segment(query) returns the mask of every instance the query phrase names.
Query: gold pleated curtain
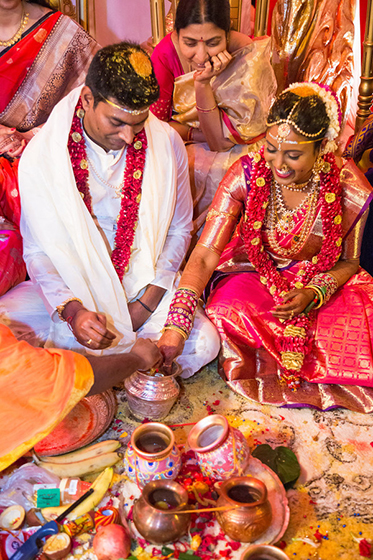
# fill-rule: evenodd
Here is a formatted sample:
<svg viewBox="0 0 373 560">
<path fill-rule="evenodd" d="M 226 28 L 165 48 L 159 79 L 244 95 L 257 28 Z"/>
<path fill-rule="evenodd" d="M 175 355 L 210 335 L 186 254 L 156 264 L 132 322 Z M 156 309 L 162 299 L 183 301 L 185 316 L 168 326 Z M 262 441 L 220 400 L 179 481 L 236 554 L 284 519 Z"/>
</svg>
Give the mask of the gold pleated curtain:
<svg viewBox="0 0 373 560">
<path fill-rule="evenodd" d="M 327 84 L 335 91 L 341 101 L 343 116 L 349 112 L 354 76 L 353 42 L 354 38 L 355 0 L 278 0 L 273 11 L 271 26 L 273 64 L 280 92 L 290 84 L 299 81 L 314 81 Z M 373 95 L 373 0 L 368 0 L 362 69 L 360 84 L 356 129 L 360 127 L 370 111 Z M 163 0 L 150 0 L 153 42 L 154 46 L 162 39 L 168 30 L 165 21 L 165 10 Z M 266 35 L 268 16 L 269 0 L 256 0 L 255 36 Z M 234 29 L 240 30 L 242 0 L 230 0 L 232 25 Z M 178 0 L 171 0 L 171 6 L 168 17 L 172 19 Z"/>
<path fill-rule="evenodd" d="M 64 14 L 76 20 L 87 31 L 95 38 L 95 6 L 94 4 L 95 0 L 51 0 L 51 2 L 55 8 L 59 10 Z"/>
</svg>

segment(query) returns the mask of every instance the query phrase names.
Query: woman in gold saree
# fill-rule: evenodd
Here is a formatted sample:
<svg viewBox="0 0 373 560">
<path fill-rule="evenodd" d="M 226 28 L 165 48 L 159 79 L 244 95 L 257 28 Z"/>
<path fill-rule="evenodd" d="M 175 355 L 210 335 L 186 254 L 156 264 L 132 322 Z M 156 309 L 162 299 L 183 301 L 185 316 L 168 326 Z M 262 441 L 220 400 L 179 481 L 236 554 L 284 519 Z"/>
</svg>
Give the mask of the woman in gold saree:
<svg viewBox="0 0 373 560">
<path fill-rule="evenodd" d="M 19 158 L 25 145 L 47 119 L 55 104 L 77 85 L 83 82 L 91 59 L 98 48 L 97 43 L 76 23 L 68 17 L 51 9 L 44 0 L 36 0 L 31 3 L 17 0 L 10 2 L 0 2 L 0 230 L 1 241 L 0 254 L 0 295 L 18 283 L 25 279 L 26 270 L 22 258 L 22 241 L 18 229 L 20 214 L 20 205 L 17 175 Z"/>
<path fill-rule="evenodd" d="M 222 345 L 219 360 L 220 373 L 234 390 L 247 397 L 265 404 L 295 406 L 312 406 L 323 409 L 340 406 L 366 412 L 373 411 L 373 278 L 359 267 L 360 244 L 372 191 L 369 184 L 353 163 L 336 159 L 331 150 L 340 130 L 341 114 L 336 96 L 327 87 L 313 83 L 292 85 L 277 98 L 268 115 L 265 146 L 251 157 L 245 156 L 235 163 L 222 181 L 208 214 L 206 226 L 182 276 L 177 298 L 171 306 L 164 333 L 159 343 L 167 364 L 180 351 L 192 320 L 194 302 L 202 293 L 214 270 L 206 312 L 219 331 Z"/>
<path fill-rule="evenodd" d="M 270 62 L 270 50 L 269 37 L 254 41 L 245 35 L 230 29 L 230 8 L 228 0 L 180 0 L 177 8 L 174 31 L 165 37 L 155 48 L 151 58 L 160 88 L 160 99 L 150 108 L 157 117 L 170 123 L 179 133 L 187 144 L 194 202 L 194 232 L 204 224 L 207 211 L 220 181 L 229 167 L 242 155 L 257 148 L 264 135 L 265 127 L 265 118 L 276 91 L 276 82 Z"/>
</svg>

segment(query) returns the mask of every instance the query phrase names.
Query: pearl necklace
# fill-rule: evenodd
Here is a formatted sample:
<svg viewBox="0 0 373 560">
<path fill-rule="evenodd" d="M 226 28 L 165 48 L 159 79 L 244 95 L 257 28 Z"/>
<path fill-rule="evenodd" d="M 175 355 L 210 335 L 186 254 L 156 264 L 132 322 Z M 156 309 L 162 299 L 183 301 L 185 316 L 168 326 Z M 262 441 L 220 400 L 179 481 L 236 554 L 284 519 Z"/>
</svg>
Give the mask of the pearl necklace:
<svg viewBox="0 0 373 560">
<path fill-rule="evenodd" d="M 99 180 L 100 182 L 114 190 L 115 190 L 116 193 L 115 198 L 120 198 L 122 197 L 121 192 L 123 188 L 124 184 L 124 178 L 122 181 L 118 186 L 115 186 L 111 184 L 102 177 L 100 175 L 94 165 L 92 161 L 88 156 L 88 153 L 87 156 L 87 160 L 94 173 Z"/>
<path fill-rule="evenodd" d="M 17 31 L 13 36 L 12 38 L 6 41 L 0 41 L 0 46 L 2 47 L 6 47 L 11 46 L 17 42 L 21 37 L 22 33 L 28 22 L 29 17 L 29 13 L 25 13 L 23 9 L 23 11 L 20 25 Z"/>
</svg>

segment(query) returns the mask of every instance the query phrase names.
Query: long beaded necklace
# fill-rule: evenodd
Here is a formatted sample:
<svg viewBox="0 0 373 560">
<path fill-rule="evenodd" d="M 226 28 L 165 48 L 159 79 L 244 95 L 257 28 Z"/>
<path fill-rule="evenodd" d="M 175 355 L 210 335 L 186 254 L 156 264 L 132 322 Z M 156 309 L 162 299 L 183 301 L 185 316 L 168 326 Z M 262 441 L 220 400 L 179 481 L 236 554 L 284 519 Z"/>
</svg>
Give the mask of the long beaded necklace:
<svg viewBox="0 0 373 560">
<path fill-rule="evenodd" d="M 323 239 L 320 251 L 309 260 L 300 262 L 295 276 L 291 282 L 278 270 L 274 261 L 264 248 L 263 233 L 263 224 L 271 192 L 272 173 L 263 156 L 264 148 L 253 155 L 253 163 L 251 173 L 251 188 L 246 200 L 245 215 L 241 233 L 249 259 L 259 274 L 260 280 L 273 297 L 276 304 L 280 304 L 285 294 L 292 288 L 300 289 L 304 288 L 315 274 L 330 270 L 337 261 L 341 253 L 342 235 L 342 221 L 341 188 L 338 169 L 333 154 L 327 153 L 322 158 L 322 167 L 320 171 L 320 198 Z M 275 344 L 277 349 L 281 356 L 281 363 L 282 367 L 281 378 L 294 391 L 300 384 L 304 359 L 310 350 L 312 339 L 309 331 L 310 323 L 310 318 L 303 313 L 283 322 L 283 333 L 276 337 Z"/>
<path fill-rule="evenodd" d="M 24 9 L 23 9 L 20 26 L 19 27 L 16 33 L 10 39 L 6 41 L 1 41 L 0 39 L 0 47 L 6 47 L 14 45 L 21 37 L 24 29 L 27 25 L 29 17 L 29 13 L 25 13 Z"/>
<path fill-rule="evenodd" d="M 141 190 L 146 157 L 147 141 L 145 128 L 135 136 L 133 143 L 127 149 L 123 186 L 120 194 L 121 200 L 121 206 L 117 221 L 117 231 L 115 236 L 114 249 L 110 258 L 121 282 L 128 269 L 132 246 L 138 221 L 138 213 L 141 196 Z M 80 97 L 73 113 L 73 118 L 68 140 L 68 149 L 77 187 L 90 214 L 92 214 L 92 202 L 88 183 L 89 173 L 86 149 L 81 120 L 85 116 Z"/>
<path fill-rule="evenodd" d="M 115 186 L 110 183 L 103 178 L 98 172 L 92 161 L 87 154 L 87 160 L 92 170 L 96 177 L 100 182 L 114 190 L 115 190 L 116 193 L 115 198 L 119 198 L 121 197 L 121 193 L 124 183 L 124 178 L 122 181 L 119 185 Z"/>
</svg>

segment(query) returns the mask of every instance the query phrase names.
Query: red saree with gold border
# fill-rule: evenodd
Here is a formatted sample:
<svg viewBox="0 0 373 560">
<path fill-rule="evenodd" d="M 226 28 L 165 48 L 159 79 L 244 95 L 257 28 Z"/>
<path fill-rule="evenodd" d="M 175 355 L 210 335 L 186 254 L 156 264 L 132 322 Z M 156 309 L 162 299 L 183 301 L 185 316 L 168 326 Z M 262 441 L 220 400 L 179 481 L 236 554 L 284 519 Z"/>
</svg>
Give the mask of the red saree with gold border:
<svg viewBox="0 0 373 560">
<path fill-rule="evenodd" d="M 306 358 L 302 373 L 303 381 L 300 389 L 294 392 L 279 382 L 280 357 L 275 346 L 275 338 L 282 330 L 282 325 L 271 313 L 275 301 L 260 281 L 258 274 L 248 260 L 240 232 L 241 222 L 235 227 L 244 207 L 250 183 L 251 159 L 247 156 L 235 163 L 223 180 L 209 212 L 200 243 L 219 253 L 223 250 L 205 312 L 220 331 L 222 346 L 219 358 L 219 371 L 235 391 L 256 401 L 279 406 L 310 406 L 325 409 L 341 406 L 353 410 L 368 412 L 373 410 L 373 278 L 362 269 L 334 294 L 328 303 L 314 313 L 312 323 L 313 343 L 311 352 Z M 340 175 L 343 188 L 343 251 L 340 259 L 353 259 L 359 257 L 361 240 L 372 191 L 370 184 L 351 161 L 344 164 Z M 318 208 L 313 224 L 303 245 L 293 260 L 285 259 L 274 251 L 264 233 L 266 247 L 283 273 L 290 279 L 296 274 L 300 261 L 312 258 L 320 249 L 322 241 L 322 224 Z M 288 247 L 294 230 L 276 240 L 284 247 Z M 294 228 L 299 228 L 303 220 L 301 211 L 294 221 Z"/>
<path fill-rule="evenodd" d="M 27 131 L 44 123 L 55 105 L 72 89 L 83 82 L 91 59 L 100 46 L 74 21 L 58 12 L 49 12 L 23 34 L 21 40 L 14 45 L 1 51 L 0 56 L 0 124 L 9 127 L 13 127 L 22 132 Z M 22 258 L 22 240 L 18 229 L 20 214 L 20 200 L 18 190 L 18 159 L 8 159 L 0 156 L 0 296 L 26 278 L 26 268 Z"/>
</svg>

